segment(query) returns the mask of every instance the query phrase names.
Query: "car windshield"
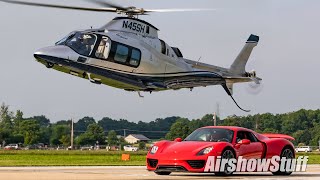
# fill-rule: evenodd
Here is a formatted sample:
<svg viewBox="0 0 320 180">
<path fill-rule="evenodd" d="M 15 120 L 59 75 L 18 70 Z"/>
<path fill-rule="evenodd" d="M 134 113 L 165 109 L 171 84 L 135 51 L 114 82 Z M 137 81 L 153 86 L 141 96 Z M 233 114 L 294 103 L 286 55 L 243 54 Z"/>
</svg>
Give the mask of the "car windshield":
<svg viewBox="0 0 320 180">
<path fill-rule="evenodd" d="M 185 140 L 186 141 L 198 141 L 215 142 L 227 142 L 231 143 L 233 138 L 234 133 L 232 130 L 219 128 L 202 128 L 196 130 L 188 136 Z"/>
<path fill-rule="evenodd" d="M 65 45 L 69 47 L 79 54 L 85 56 L 89 56 L 91 53 L 93 49 L 97 39 L 96 35 L 87 33 L 81 33 L 79 32 L 77 33 L 66 41 Z"/>
</svg>

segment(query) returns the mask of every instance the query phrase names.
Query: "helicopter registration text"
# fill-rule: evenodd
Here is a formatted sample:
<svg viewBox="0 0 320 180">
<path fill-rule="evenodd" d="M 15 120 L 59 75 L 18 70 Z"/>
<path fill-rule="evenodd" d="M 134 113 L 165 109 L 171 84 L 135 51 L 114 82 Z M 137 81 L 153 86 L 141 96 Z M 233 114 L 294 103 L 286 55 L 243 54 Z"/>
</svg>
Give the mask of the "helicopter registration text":
<svg viewBox="0 0 320 180">
<path fill-rule="evenodd" d="M 135 22 L 123 21 L 123 25 L 122 28 L 124 28 L 139 32 L 140 33 L 144 33 L 146 28 L 146 26 Z"/>
</svg>

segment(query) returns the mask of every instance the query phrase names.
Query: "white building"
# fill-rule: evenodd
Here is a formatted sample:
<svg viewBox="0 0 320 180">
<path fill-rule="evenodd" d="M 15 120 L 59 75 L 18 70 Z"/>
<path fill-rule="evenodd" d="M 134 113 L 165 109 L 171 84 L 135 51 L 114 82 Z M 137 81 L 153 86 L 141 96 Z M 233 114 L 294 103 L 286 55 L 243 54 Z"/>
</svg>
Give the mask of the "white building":
<svg viewBox="0 0 320 180">
<path fill-rule="evenodd" d="M 134 144 L 140 142 L 147 142 L 151 140 L 145 136 L 141 134 L 131 134 L 129 135 L 125 138 L 125 140 L 126 142 L 132 144 Z"/>
</svg>

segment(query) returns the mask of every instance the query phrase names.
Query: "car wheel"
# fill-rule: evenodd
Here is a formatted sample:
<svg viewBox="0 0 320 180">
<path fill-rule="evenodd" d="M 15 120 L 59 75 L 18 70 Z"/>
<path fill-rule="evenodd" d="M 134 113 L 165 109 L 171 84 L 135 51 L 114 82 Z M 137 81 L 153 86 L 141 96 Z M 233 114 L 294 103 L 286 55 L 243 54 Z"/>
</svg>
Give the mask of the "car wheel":
<svg viewBox="0 0 320 180">
<path fill-rule="evenodd" d="M 295 157 L 294 158 L 294 153 L 292 149 L 288 147 L 285 147 L 282 151 L 280 157 L 280 158 L 285 157 L 287 158 L 285 159 L 294 159 Z M 293 172 L 291 171 L 282 171 L 279 169 L 280 170 L 276 172 L 272 172 L 274 176 L 275 175 L 289 175 Z M 285 167 L 286 169 L 286 166 Z"/>
<path fill-rule="evenodd" d="M 170 172 L 154 172 L 158 175 L 170 175 L 172 173 Z"/>
<path fill-rule="evenodd" d="M 221 157 L 221 161 L 223 159 L 231 159 L 236 158 L 235 154 L 233 150 L 228 148 L 229 149 L 225 149 L 222 153 Z M 224 172 L 216 172 L 215 175 L 220 176 L 225 176 L 232 175 L 234 171 L 228 171 L 227 167 L 228 168 L 229 167 L 228 164 L 226 164 Z"/>
</svg>

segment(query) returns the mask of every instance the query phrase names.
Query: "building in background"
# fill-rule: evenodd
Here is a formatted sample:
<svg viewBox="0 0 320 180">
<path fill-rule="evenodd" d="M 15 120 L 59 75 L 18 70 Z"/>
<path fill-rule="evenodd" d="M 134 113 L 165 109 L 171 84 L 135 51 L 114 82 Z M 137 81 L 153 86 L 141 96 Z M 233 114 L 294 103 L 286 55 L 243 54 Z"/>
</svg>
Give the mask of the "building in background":
<svg viewBox="0 0 320 180">
<path fill-rule="evenodd" d="M 127 143 L 134 144 L 140 142 L 147 142 L 151 140 L 145 136 L 141 134 L 131 134 L 129 135 L 126 137 L 125 136 L 125 140 Z"/>
</svg>

